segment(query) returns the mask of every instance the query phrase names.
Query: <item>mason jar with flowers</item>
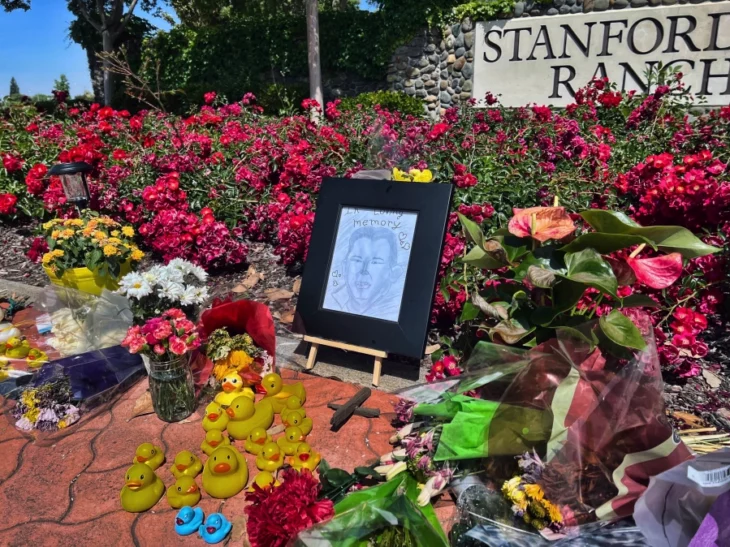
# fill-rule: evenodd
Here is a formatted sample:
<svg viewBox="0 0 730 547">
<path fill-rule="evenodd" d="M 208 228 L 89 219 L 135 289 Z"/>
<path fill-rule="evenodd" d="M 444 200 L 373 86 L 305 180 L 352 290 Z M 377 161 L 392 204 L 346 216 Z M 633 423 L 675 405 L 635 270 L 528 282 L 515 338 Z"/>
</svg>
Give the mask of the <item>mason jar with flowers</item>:
<svg viewBox="0 0 730 547">
<path fill-rule="evenodd" d="M 117 290 L 119 278 L 132 270 L 133 265 L 143 258 L 144 254 L 135 244 L 133 239 L 135 232 L 131 226 L 122 225 L 110 218 L 102 216 L 89 216 L 84 218 L 64 219 L 54 219 L 42 225 L 48 246 L 48 251 L 43 255 L 42 262 L 45 271 L 52 283 L 89 293 L 99 295 L 103 289 Z"/>
<path fill-rule="evenodd" d="M 163 312 L 160 316 L 149 319 L 142 325 L 136 325 L 131 327 L 121 345 L 128 348 L 131 353 L 144 355 L 149 362 L 149 386 L 154 410 L 160 419 L 167 422 L 177 422 L 189 416 L 195 409 L 195 397 L 194 384 L 190 362 L 191 352 L 200 346 L 199 334 L 194 323 L 188 319 L 183 311 L 175 307 Z"/>
</svg>

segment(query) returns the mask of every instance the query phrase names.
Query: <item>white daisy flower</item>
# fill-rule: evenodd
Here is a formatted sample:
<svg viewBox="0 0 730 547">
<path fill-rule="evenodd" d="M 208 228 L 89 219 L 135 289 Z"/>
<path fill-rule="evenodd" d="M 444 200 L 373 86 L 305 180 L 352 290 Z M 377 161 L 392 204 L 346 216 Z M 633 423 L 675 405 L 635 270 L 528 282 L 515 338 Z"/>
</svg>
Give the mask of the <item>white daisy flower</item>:
<svg viewBox="0 0 730 547">
<path fill-rule="evenodd" d="M 154 286 L 161 282 L 162 274 L 162 268 L 159 266 L 154 266 L 141 274 L 144 279 L 152 286 Z"/>
<path fill-rule="evenodd" d="M 187 286 L 184 291 L 180 298 L 180 304 L 184 306 L 192 305 L 197 303 L 196 300 L 196 287 L 192 286 Z"/>
<path fill-rule="evenodd" d="M 195 276 L 201 283 L 205 283 L 208 277 L 208 273 L 201 267 L 190 263 L 190 269 L 189 273 Z"/>
<path fill-rule="evenodd" d="M 183 271 L 173 265 L 169 264 L 163 269 L 163 280 L 165 281 L 177 283 L 183 283 L 184 277 Z"/>
<path fill-rule="evenodd" d="M 192 287 L 194 292 L 194 304 L 202 304 L 208 299 L 209 295 L 208 289 L 205 285 L 201 287 Z"/>
<path fill-rule="evenodd" d="M 164 281 L 160 286 L 158 293 L 160 297 L 165 298 L 173 302 L 177 302 L 180 299 L 184 292 L 184 286 L 180 283 L 172 281 Z"/>
<path fill-rule="evenodd" d="M 120 288 L 118 292 L 122 294 L 139 299 L 152 293 L 152 287 L 142 275 L 133 272 L 126 275 L 120 280 Z"/>
</svg>

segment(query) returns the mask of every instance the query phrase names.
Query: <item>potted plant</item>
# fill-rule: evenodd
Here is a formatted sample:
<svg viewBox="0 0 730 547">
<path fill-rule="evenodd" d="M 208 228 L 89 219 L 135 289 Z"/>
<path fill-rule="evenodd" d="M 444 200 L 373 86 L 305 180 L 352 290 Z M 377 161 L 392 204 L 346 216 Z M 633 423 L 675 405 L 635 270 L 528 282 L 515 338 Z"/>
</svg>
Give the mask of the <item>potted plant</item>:
<svg viewBox="0 0 730 547">
<path fill-rule="evenodd" d="M 133 243 L 134 229 L 129 225 L 124 226 L 110 218 L 101 216 L 91 216 L 86 218 L 64 219 L 54 219 L 42 225 L 48 245 L 48 252 L 43 255 L 42 265 L 51 283 L 89 293 L 99 295 L 103 289 L 117 290 L 119 278 L 132 270 L 133 263 L 139 262 L 145 254 Z"/>
</svg>

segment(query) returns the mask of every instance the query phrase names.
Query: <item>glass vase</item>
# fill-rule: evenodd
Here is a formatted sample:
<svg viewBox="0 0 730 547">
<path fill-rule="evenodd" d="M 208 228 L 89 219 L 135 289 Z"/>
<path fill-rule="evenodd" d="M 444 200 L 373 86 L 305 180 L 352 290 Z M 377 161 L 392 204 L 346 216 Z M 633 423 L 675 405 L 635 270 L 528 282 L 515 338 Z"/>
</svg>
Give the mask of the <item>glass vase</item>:
<svg viewBox="0 0 730 547">
<path fill-rule="evenodd" d="M 167 422 L 177 422 L 191 415 L 195 407 L 195 399 L 194 382 L 190 362 L 190 354 L 188 353 L 169 361 L 156 361 L 150 358 L 149 385 L 154 410 L 160 419 Z"/>
</svg>

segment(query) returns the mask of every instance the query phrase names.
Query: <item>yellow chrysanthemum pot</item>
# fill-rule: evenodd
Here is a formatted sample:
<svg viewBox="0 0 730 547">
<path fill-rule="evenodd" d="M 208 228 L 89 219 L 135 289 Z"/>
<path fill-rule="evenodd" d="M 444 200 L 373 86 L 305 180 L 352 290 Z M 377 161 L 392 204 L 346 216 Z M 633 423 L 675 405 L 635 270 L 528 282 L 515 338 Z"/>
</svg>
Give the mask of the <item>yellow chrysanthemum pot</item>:
<svg viewBox="0 0 730 547">
<path fill-rule="evenodd" d="M 66 270 L 60 278 L 54 273 L 52 269 L 44 265 L 43 268 L 52 284 L 77 290 L 99 296 L 104 288 L 113 291 L 119 288 L 119 280 L 126 274 L 131 272 L 131 263 L 128 261 L 121 265 L 120 273 L 119 277 L 114 277 L 107 275 L 101 275 L 98 270 L 92 271 L 85 267 Z"/>
</svg>

